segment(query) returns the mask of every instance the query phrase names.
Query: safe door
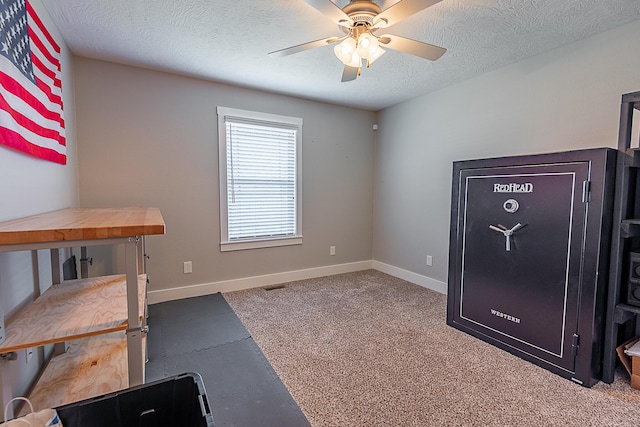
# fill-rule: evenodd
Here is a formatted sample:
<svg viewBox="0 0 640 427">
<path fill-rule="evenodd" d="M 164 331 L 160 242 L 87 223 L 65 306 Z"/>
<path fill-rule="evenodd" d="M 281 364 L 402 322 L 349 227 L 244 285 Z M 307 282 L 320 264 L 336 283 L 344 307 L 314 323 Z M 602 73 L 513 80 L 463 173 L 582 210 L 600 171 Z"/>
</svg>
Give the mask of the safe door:
<svg viewBox="0 0 640 427">
<path fill-rule="evenodd" d="M 493 167 L 456 167 L 454 198 L 456 216 L 452 221 L 448 323 L 456 327 L 553 370 L 565 373 L 567 377 L 575 379 L 576 357 L 579 345 L 581 315 L 592 313 L 593 307 L 582 308 L 581 303 L 593 304 L 593 296 L 582 301 L 586 243 L 592 166 L 588 160 L 574 162 L 538 163 Z"/>
</svg>

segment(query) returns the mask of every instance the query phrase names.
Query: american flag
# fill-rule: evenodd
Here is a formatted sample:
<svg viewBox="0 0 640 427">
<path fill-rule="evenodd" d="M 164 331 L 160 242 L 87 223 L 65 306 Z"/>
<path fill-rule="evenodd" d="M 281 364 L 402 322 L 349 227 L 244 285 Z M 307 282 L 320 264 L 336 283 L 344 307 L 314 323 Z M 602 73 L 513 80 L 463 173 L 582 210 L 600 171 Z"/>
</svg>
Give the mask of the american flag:
<svg viewBox="0 0 640 427">
<path fill-rule="evenodd" d="M 64 126 L 60 58 L 60 49 L 27 0 L 0 0 L 0 143 L 25 153 L 57 163 L 66 164 L 66 142 Z"/>
</svg>

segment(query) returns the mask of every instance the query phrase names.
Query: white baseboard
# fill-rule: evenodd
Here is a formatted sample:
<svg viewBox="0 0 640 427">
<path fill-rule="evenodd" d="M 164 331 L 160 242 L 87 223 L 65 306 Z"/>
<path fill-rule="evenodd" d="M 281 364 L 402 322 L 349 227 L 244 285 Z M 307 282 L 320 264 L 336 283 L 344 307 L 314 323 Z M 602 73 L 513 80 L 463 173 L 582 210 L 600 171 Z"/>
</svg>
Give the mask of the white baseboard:
<svg viewBox="0 0 640 427">
<path fill-rule="evenodd" d="M 403 269 L 374 260 L 372 263 L 374 269 L 401 279 L 435 291 L 447 295 L 447 283 Z"/>
<path fill-rule="evenodd" d="M 213 294 L 219 292 L 230 292 L 259 287 L 269 286 L 294 281 L 327 276 L 371 269 L 375 269 L 390 275 L 407 281 L 443 294 L 447 294 L 447 284 L 434 279 L 387 264 L 371 260 L 358 262 L 292 271 L 209 283 L 152 291 L 148 291 L 148 303 L 153 304 L 168 301 Z"/>
<path fill-rule="evenodd" d="M 219 292 L 228 292 L 273 285 L 294 281 L 372 269 L 372 261 L 357 262 L 278 273 L 231 280 L 187 286 L 175 288 L 152 291 L 148 291 L 148 300 L 149 304 L 153 304 L 168 301 L 213 294 Z"/>
</svg>

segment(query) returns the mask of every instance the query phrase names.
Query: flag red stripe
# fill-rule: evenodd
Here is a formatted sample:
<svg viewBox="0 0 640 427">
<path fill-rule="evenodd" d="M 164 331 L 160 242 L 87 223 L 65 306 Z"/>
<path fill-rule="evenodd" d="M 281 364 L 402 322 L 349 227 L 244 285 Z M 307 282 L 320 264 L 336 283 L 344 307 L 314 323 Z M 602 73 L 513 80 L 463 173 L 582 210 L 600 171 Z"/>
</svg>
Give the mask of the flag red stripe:
<svg viewBox="0 0 640 427">
<path fill-rule="evenodd" d="M 56 152 L 56 151 L 33 144 L 24 138 L 18 133 L 3 127 L 0 127 L 0 137 L 5 145 L 36 157 L 51 161 L 65 165 L 66 163 L 66 155 Z"/>
<path fill-rule="evenodd" d="M 51 102 L 56 104 L 62 107 L 62 98 L 58 95 L 54 94 L 49 86 L 40 79 L 36 77 L 37 86 L 46 94 L 50 101 Z"/>
<path fill-rule="evenodd" d="M 55 140 L 61 145 L 66 145 L 66 140 L 64 136 L 60 135 L 60 133 L 42 126 L 27 117 L 19 112 L 13 109 L 1 93 L 0 96 L 0 109 L 7 111 L 21 127 L 42 137 Z"/>
<path fill-rule="evenodd" d="M 61 89 L 62 85 L 61 80 L 57 78 L 56 73 L 44 65 L 40 59 L 35 55 L 33 54 L 32 59 L 33 64 L 44 74 L 52 80 L 54 85 L 55 86 Z"/>
<path fill-rule="evenodd" d="M 28 1 L 27 2 L 27 12 L 29 16 L 39 28 L 45 36 L 52 47 L 56 52 L 56 53 L 60 54 L 60 48 L 48 31 L 47 32 L 46 27 L 42 22 Z"/>
<path fill-rule="evenodd" d="M 59 69 L 60 65 L 59 61 L 50 53 L 39 38 L 38 38 L 36 33 L 29 27 L 29 36 L 32 42 L 39 50 L 42 55 L 54 66 Z"/>
<path fill-rule="evenodd" d="M 51 111 L 39 100 L 24 88 L 16 81 L 12 77 L 4 74 L 2 80 L 1 78 L 2 86 L 10 93 L 21 98 L 34 109 L 38 111 L 42 116 L 50 120 L 56 121 L 62 124 L 64 123 L 63 119 L 60 114 Z"/>
</svg>

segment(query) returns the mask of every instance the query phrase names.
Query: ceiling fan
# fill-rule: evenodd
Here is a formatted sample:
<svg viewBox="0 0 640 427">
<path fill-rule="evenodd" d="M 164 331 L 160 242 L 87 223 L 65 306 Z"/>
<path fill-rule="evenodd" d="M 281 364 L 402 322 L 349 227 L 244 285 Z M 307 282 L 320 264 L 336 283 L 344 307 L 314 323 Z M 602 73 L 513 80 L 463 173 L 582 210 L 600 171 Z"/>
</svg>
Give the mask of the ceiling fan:
<svg viewBox="0 0 640 427">
<path fill-rule="evenodd" d="M 342 82 L 354 80 L 360 75 L 360 70 L 364 63 L 367 68 L 385 53 L 384 47 L 424 58 L 430 60 L 437 60 L 446 52 L 444 48 L 395 35 L 389 34 L 376 35 L 377 30 L 393 25 L 406 18 L 441 1 L 442 0 L 401 0 L 384 10 L 372 0 L 351 0 L 349 4 L 341 9 L 332 0 L 303 0 L 333 20 L 346 35 L 339 37 L 330 37 L 275 51 L 268 54 L 276 57 L 289 55 L 310 49 L 331 44 L 338 43 L 334 48 L 334 53 L 345 65 L 342 77 Z"/>
</svg>

